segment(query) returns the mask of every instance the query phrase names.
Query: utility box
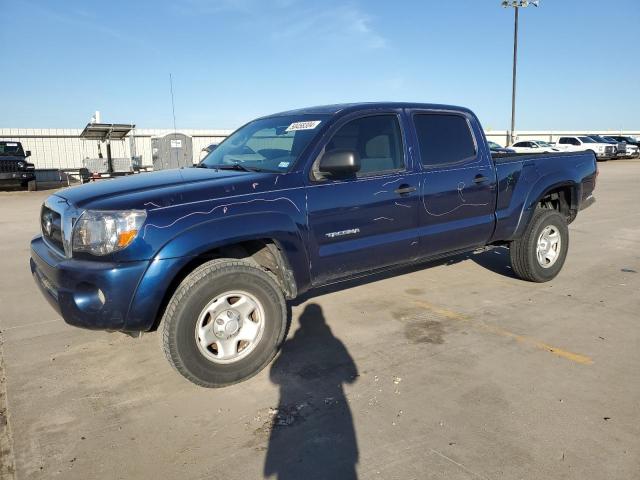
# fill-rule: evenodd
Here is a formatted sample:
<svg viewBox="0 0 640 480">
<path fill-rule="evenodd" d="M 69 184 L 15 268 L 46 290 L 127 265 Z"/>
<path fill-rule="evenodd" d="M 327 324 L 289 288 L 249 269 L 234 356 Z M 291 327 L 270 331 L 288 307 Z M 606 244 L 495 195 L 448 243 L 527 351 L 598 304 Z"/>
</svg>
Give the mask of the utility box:
<svg viewBox="0 0 640 480">
<path fill-rule="evenodd" d="M 111 158 L 112 172 L 110 173 L 120 174 L 137 172 L 141 166 L 141 156 L 136 156 L 128 158 Z M 87 169 L 94 174 L 102 174 L 109 173 L 108 166 L 108 160 L 105 158 L 85 158 L 83 161 L 83 167 Z"/>
<path fill-rule="evenodd" d="M 179 133 L 171 133 L 161 137 L 151 137 L 152 160 L 154 170 L 162 170 L 193 166 L 192 137 Z"/>
</svg>

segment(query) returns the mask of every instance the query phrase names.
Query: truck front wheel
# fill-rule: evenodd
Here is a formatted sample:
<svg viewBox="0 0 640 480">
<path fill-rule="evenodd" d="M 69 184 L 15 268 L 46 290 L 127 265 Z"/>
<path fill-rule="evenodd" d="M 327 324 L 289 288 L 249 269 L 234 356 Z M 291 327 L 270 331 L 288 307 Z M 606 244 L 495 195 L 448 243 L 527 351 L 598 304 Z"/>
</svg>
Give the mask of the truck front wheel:
<svg viewBox="0 0 640 480">
<path fill-rule="evenodd" d="M 287 312 L 284 296 L 275 279 L 261 268 L 245 261 L 232 259 L 216 259 L 203 264 L 188 275 L 177 288 L 166 309 L 159 329 L 163 348 L 168 361 L 185 378 L 198 385 L 211 388 L 227 386 L 250 378 L 264 368 L 273 358 L 282 344 L 286 332 Z"/>
<path fill-rule="evenodd" d="M 521 238 L 510 243 L 510 257 L 513 270 L 519 278 L 534 282 L 546 282 L 557 276 L 565 261 L 569 244 L 568 229 L 566 219 L 557 210 L 543 209 L 537 209 L 526 230 Z"/>
</svg>

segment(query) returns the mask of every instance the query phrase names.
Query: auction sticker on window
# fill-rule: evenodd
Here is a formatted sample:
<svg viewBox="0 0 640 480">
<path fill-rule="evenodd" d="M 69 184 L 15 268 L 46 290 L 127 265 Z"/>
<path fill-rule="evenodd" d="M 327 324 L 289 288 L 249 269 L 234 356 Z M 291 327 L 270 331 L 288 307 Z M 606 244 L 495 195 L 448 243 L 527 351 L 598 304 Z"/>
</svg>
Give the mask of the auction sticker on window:
<svg viewBox="0 0 640 480">
<path fill-rule="evenodd" d="M 286 132 L 296 131 L 303 130 L 311 130 L 316 128 L 322 121 L 302 121 L 300 122 L 295 122 L 291 124 L 287 127 Z"/>
</svg>

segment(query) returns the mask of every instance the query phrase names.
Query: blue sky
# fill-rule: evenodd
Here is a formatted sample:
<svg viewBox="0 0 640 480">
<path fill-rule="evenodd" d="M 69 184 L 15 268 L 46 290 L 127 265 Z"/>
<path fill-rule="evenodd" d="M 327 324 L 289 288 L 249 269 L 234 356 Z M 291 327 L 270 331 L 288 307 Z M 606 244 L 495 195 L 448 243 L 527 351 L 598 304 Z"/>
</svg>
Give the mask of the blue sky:
<svg viewBox="0 0 640 480">
<path fill-rule="evenodd" d="M 388 100 L 452 103 L 475 109 L 485 128 L 504 129 L 509 125 L 513 21 L 513 10 L 500 8 L 500 0 L 322 0 L 174 0 L 170 1 L 132 0 L 0 0 L 3 21 L 0 30 L 0 55 L 4 67 L 0 76 L 0 127 L 82 127 L 97 108 L 106 122 L 134 122 L 141 128 L 168 128 L 172 126 L 168 73 L 173 75 L 178 128 L 233 128 L 257 116 L 291 108 L 337 102 Z M 517 129 L 640 129 L 640 0 L 542 0 L 541 7 L 521 10 Z"/>
</svg>

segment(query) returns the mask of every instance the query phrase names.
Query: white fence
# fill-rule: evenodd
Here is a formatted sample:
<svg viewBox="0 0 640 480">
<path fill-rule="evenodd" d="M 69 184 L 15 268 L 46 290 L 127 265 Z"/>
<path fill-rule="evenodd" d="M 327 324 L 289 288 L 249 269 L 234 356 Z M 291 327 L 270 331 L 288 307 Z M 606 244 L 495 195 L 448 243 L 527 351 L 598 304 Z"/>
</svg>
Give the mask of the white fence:
<svg viewBox="0 0 640 480">
<path fill-rule="evenodd" d="M 98 154 L 98 142 L 94 140 L 83 140 L 79 136 L 83 129 L 24 129 L 0 128 L 0 140 L 21 142 L 25 150 L 30 150 L 32 155 L 29 161 L 33 162 L 37 169 L 76 169 L 82 167 L 83 158 L 96 158 Z M 114 158 L 121 158 L 136 155 L 142 156 L 142 165 L 152 165 L 151 146 L 151 138 L 155 136 L 163 136 L 175 131 L 167 129 L 136 129 L 122 141 L 116 140 L 111 142 L 112 154 Z M 200 150 L 212 143 L 220 143 L 232 130 L 180 130 L 178 131 L 192 137 L 194 158 L 197 162 Z M 102 153 L 106 157 L 106 147 L 102 144 Z"/>
<path fill-rule="evenodd" d="M 17 141 L 21 142 L 25 150 L 30 150 L 32 154 L 31 161 L 35 164 L 37 169 L 76 169 L 81 167 L 83 158 L 96 158 L 98 154 L 98 142 L 80 139 L 81 129 L 24 129 L 0 128 L 0 140 Z M 142 155 L 142 165 L 152 165 L 151 148 L 151 137 L 174 133 L 169 129 L 136 129 L 124 141 L 112 141 L 112 157 L 129 157 L 133 155 Z M 640 130 L 630 131 L 525 131 L 517 132 L 516 140 L 537 140 L 554 141 L 560 136 L 571 135 L 582 135 L 588 133 L 640 136 Z M 207 145 L 221 142 L 232 130 L 206 130 L 181 130 L 177 132 L 192 136 L 194 161 L 198 160 L 200 152 Z M 502 145 L 506 145 L 507 131 L 492 131 L 486 131 L 487 138 Z M 102 155 L 107 155 L 104 149 Z"/>
</svg>

